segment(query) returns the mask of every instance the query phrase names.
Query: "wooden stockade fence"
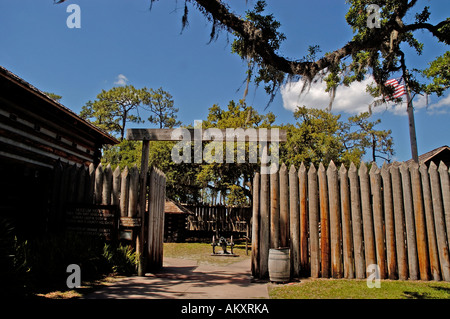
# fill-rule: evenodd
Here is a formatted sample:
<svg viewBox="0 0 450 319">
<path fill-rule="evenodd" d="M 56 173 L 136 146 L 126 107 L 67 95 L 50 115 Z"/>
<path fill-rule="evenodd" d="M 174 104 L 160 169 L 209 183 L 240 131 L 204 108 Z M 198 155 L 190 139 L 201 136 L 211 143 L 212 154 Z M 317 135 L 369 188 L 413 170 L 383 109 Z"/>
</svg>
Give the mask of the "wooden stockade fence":
<svg viewBox="0 0 450 319">
<path fill-rule="evenodd" d="M 61 227 L 64 223 L 66 207 L 70 205 L 116 205 L 120 212 L 120 226 L 122 235 L 129 234 L 125 237 L 131 240 L 132 244 L 136 246 L 136 250 L 139 251 L 139 244 L 148 247 L 147 262 L 147 269 L 153 269 L 162 267 L 164 224 L 164 212 L 166 179 L 164 174 L 156 168 L 151 169 L 144 179 L 136 166 L 130 168 L 126 167 L 121 171 L 118 166 L 113 172 L 110 165 L 104 167 L 100 163 L 96 168 L 92 163 L 88 168 L 84 166 L 78 167 L 76 165 L 68 166 L 56 165 L 54 179 L 55 179 L 52 202 L 53 206 L 51 219 L 54 223 L 53 228 Z M 146 215 L 140 211 L 140 207 L 145 207 Z M 144 189 L 144 196 L 140 195 Z M 144 233 L 144 240 L 140 240 Z M 144 224 L 144 232 L 141 231 Z M 141 221 L 144 215 L 144 222 Z"/>
<path fill-rule="evenodd" d="M 429 167 L 424 165 L 400 163 L 379 167 L 373 162 L 370 171 L 365 163 L 361 163 L 359 169 L 352 163 L 348 169 L 343 165 L 338 169 L 331 161 L 327 170 L 322 163 L 317 170 L 312 164 L 308 170 L 302 163 L 298 170 L 292 165 L 289 172 L 284 164 L 277 173 L 269 175 L 257 173 L 254 178 L 253 188 L 252 272 L 255 277 L 264 278 L 268 277 L 268 257 L 270 248 L 289 247 L 291 254 L 291 271 L 293 277 L 354 278 L 362 279 L 368 277 L 367 267 L 372 264 L 378 264 L 380 279 L 442 280 L 450 281 L 449 243 L 450 239 L 450 192 L 449 169 L 441 162 L 438 168 L 433 162 Z"/>
<path fill-rule="evenodd" d="M 189 205 L 187 204 L 183 206 L 190 210 L 193 214 L 188 216 L 188 220 L 187 231 L 197 231 L 218 232 L 219 234 L 222 232 L 242 232 L 246 233 L 249 232 L 250 220 L 252 215 L 250 207 L 235 207 L 220 205 L 205 205 L 195 204 Z"/>
</svg>

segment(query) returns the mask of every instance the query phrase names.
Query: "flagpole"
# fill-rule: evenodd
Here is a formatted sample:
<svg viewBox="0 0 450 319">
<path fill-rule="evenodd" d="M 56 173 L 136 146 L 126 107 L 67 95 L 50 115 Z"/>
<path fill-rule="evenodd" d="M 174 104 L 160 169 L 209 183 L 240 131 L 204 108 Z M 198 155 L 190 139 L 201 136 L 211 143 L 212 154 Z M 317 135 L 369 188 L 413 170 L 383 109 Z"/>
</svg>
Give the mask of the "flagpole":
<svg viewBox="0 0 450 319">
<path fill-rule="evenodd" d="M 412 101 L 410 94 L 410 89 L 407 82 L 405 81 L 406 92 L 407 106 L 407 112 L 409 121 L 409 125 L 410 143 L 411 147 L 412 159 L 417 163 L 419 162 L 418 153 L 417 141 L 416 134 L 415 126 L 414 111 Z"/>
</svg>

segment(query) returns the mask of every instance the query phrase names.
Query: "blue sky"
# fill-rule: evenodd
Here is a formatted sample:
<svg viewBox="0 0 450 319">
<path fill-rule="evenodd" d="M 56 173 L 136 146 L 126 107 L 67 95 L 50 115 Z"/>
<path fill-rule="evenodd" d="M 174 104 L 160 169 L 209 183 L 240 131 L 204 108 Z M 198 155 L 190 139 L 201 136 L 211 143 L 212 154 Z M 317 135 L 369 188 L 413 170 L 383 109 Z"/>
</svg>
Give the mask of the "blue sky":
<svg viewBox="0 0 450 319">
<path fill-rule="evenodd" d="M 216 103 L 225 108 L 230 100 L 239 100 L 243 95 L 246 64 L 236 55 L 230 53 L 230 47 L 233 37 L 223 32 L 215 42 L 209 44 L 210 24 L 190 5 L 189 25 L 181 34 L 181 23 L 184 1 L 167 0 L 155 2 L 150 12 L 150 0 L 73 0 L 55 6 L 52 0 L 0 0 L 0 64 L 40 89 L 62 95 L 62 103 L 77 113 L 88 100 L 93 100 L 102 89 L 107 90 L 121 83 L 131 84 L 137 87 L 162 88 L 171 93 L 179 110 L 178 119 L 185 124 L 192 124 L 194 120 L 205 119 L 209 108 Z M 288 37 L 281 49 L 282 54 L 291 58 L 299 58 L 305 55 L 309 45 L 319 45 L 324 53 L 343 46 L 353 35 L 344 18 L 348 8 L 344 0 L 319 0 L 315 1 L 279 0 L 269 1 L 269 9 L 282 24 L 281 30 Z M 419 153 L 423 153 L 440 146 L 450 144 L 450 92 L 446 91 L 442 98 L 430 97 L 427 107 L 424 98 L 416 98 L 416 124 Z M 327 95 L 323 92 L 320 84 L 313 86 L 308 94 L 299 96 L 298 87 L 295 83 L 280 92 L 268 109 L 276 115 L 279 123 L 293 123 L 292 109 L 297 105 L 326 107 Z M 373 117 L 382 119 L 381 129 L 391 129 L 394 139 L 397 161 L 410 159 L 408 120 L 402 105 L 395 106 L 387 105 L 377 109 Z M 333 109 L 333 113 L 349 116 L 365 109 L 371 99 L 364 94 L 364 85 L 339 90 Z M 407 61 L 416 68 L 426 68 L 426 62 L 444 53 L 449 48 L 438 43 L 425 32 L 418 32 L 417 37 L 426 45 L 422 57 L 408 50 Z M 431 22 L 439 21 L 447 17 L 450 10 L 450 2 L 446 0 L 421 0 L 419 6 L 431 5 Z M 252 87 L 247 98 L 247 102 L 263 114 L 268 100 L 263 87 L 257 88 Z M 69 29 L 65 22 L 70 14 L 66 10 L 69 4 L 78 4 L 81 9 L 81 29 Z M 246 9 L 245 1 L 231 1 L 236 11 L 242 15 Z M 252 6 L 256 0 L 248 0 L 248 7 Z"/>
</svg>

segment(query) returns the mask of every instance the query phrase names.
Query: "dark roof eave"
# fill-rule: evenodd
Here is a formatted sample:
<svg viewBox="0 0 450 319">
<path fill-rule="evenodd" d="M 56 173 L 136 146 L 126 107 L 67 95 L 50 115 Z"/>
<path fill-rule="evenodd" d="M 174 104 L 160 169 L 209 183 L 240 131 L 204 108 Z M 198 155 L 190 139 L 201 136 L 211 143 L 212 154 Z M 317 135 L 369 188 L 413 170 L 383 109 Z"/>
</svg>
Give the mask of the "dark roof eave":
<svg viewBox="0 0 450 319">
<path fill-rule="evenodd" d="M 120 143 L 116 138 L 110 135 L 106 132 L 97 127 L 88 121 L 80 117 L 74 112 L 60 103 L 54 100 L 31 84 L 21 78 L 8 70 L 1 66 L 0 67 L 0 75 L 2 75 L 6 78 L 32 93 L 53 106 L 75 120 L 82 125 L 86 127 L 90 131 L 97 135 L 102 144 L 114 145 Z"/>
</svg>

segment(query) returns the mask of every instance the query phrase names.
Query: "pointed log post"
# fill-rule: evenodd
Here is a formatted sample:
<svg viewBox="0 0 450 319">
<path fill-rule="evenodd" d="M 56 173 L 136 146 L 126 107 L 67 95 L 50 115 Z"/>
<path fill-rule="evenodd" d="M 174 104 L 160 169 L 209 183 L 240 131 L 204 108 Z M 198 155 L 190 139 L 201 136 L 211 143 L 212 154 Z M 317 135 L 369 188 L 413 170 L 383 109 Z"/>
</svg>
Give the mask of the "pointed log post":
<svg viewBox="0 0 450 319">
<path fill-rule="evenodd" d="M 291 266 L 292 274 L 294 278 L 298 278 L 300 275 L 301 266 L 300 261 L 301 248 L 300 245 L 300 226 L 299 197 L 299 193 L 298 189 L 299 187 L 297 173 L 294 165 L 291 165 L 289 172 L 289 196 L 290 204 L 289 202 L 290 214 L 290 236 L 291 258 Z"/>
<path fill-rule="evenodd" d="M 106 205 L 110 205 L 111 203 L 112 183 L 112 173 L 111 166 L 112 165 L 108 164 L 104 171 L 103 183 L 102 196 L 102 204 Z"/>
<path fill-rule="evenodd" d="M 128 215 L 129 190 L 130 177 L 129 173 L 128 168 L 126 165 L 121 174 L 121 178 L 120 199 L 120 207 L 121 217 L 127 217 Z"/>
<path fill-rule="evenodd" d="M 95 199 L 94 197 L 95 191 L 95 167 L 93 163 L 92 162 L 89 166 L 87 180 L 86 178 L 85 197 L 86 203 L 91 204 L 93 204 Z"/>
<path fill-rule="evenodd" d="M 419 167 L 418 163 L 413 162 L 409 167 L 411 179 L 414 212 L 415 222 L 415 226 L 417 242 L 417 246 L 419 266 L 420 279 L 428 281 L 430 279 L 429 268 L 429 258 L 428 253 L 427 234 L 425 222 L 425 217 L 421 181 L 419 171 Z"/>
<path fill-rule="evenodd" d="M 320 212 L 320 224 L 321 246 L 321 274 L 323 278 L 330 278 L 330 237 L 329 214 L 329 208 L 328 193 L 326 172 L 323 164 L 320 163 L 318 171 L 319 192 Z"/>
<path fill-rule="evenodd" d="M 117 166 L 113 173 L 113 184 L 112 199 L 111 204 L 114 205 L 118 205 L 120 204 L 120 200 L 121 180 L 121 172 L 119 166 Z"/>
<path fill-rule="evenodd" d="M 138 194 L 139 190 L 139 173 L 136 163 L 130 170 L 129 174 L 130 176 L 129 194 L 128 199 L 129 203 L 128 208 L 128 217 L 136 217 L 138 213 L 137 212 L 139 200 Z"/>
<path fill-rule="evenodd" d="M 85 183 L 86 177 L 86 168 L 83 164 L 78 170 L 77 179 L 77 196 L 76 201 L 79 203 L 84 203 L 85 201 L 85 191 L 86 181 Z"/>
<path fill-rule="evenodd" d="M 353 162 L 350 165 L 348 174 L 349 176 L 350 189 L 351 207 L 352 229 L 354 248 L 355 270 L 355 275 L 357 279 L 362 279 L 366 277 L 366 270 L 364 253 L 362 213 L 361 206 L 360 189 L 359 184 L 358 171 L 356 167 Z"/>
<path fill-rule="evenodd" d="M 442 195 L 443 206 L 445 219 L 447 236 L 447 241 L 450 246 L 450 181 L 449 170 L 445 164 L 441 161 L 438 169 L 440 177 L 440 180 Z"/>
<path fill-rule="evenodd" d="M 289 247 L 289 235 L 290 230 L 289 215 L 289 185 L 287 168 L 285 164 L 283 163 L 280 168 L 279 172 L 280 190 L 279 198 L 280 200 L 279 206 L 280 212 L 280 247 Z"/>
<path fill-rule="evenodd" d="M 329 197 L 330 229 L 330 237 L 331 259 L 331 276 L 334 278 L 343 278 L 343 272 L 341 250 L 341 222 L 339 190 L 338 173 L 335 165 L 333 161 L 331 161 L 327 170 L 328 195 Z"/>
<path fill-rule="evenodd" d="M 261 173 L 260 177 L 261 181 L 260 214 L 260 246 L 259 250 L 260 254 L 260 278 L 264 278 L 268 277 L 268 259 L 270 240 L 270 205 L 269 176 L 267 173 L 267 166 L 261 168 Z"/>
<path fill-rule="evenodd" d="M 444 213 L 443 201 L 442 199 L 439 175 L 437 169 L 437 167 L 434 162 L 431 162 L 429 169 L 432 199 L 434 215 L 434 222 L 436 233 L 437 243 L 439 258 L 440 265 L 442 277 L 444 281 L 450 281 L 450 265 L 449 248 L 447 244 Z"/>
<path fill-rule="evenodd" d="M 252 217 L 252 237 L 251 241 L 252 245 L 251 252 L 251 266 L 252 276 L 257 279 L 260 275 L 259 246 L 258 244 L 260 239 L 259 235 L 260 221 L 260 174 L 256 173 L 253 180 L 253 184 Z"/>
<path fill-rule="evenodd" d="M 408 265 L 409 267 L 409 278 L 412 280 L 419 280 L 419 270 L 417 254 L 417 250 L 415 230 L 414 215 L 412 198 L 411 183 L 410 175 L 409 170 L 407 164 L 403 162 L 400 168 L 400 172 L 402 179 L 403 198 L 404 204 L 405 218 L 405 222 L 407 238 Z"/>
<path fill-rule="evenodd" d="M 383 213 L 383 205 L 381 179 L 380 171 L 377 166 L 375 162 L 373 162 L 369 175 L 370 175 L 370 179 L 372 198 L 372 203 L 374 223 L 374 229 L 376 249 L 377 259 L 377 263 L 379 267 L 380 273 L 380 279 L 385 279 L 387 276 L 386 258 L 384 242 L 385 242 L 384 226 Z"/>
<path fill-rule="evenodd" d="M 280 203 L 279 201 L 280 197 L 279 172 L 277 171 L 270 174 L 270 248 L 276 249 L 280 247 Z"/>
<path fill-rule="evenodd" d="M 374 232 L 373 217 L 371 205 L 370 190 L 370 185 L 368 175 L 367 167 L 365 163 L 361 161 L 361 165 L 359 171 L 361 198 L 362 210 L 363 224 L 365 249 L 365 253 L 366 267 L 372 264 L 377 264 L 376 255 L 375 239 Z M 370 275 L 366 273 L 367 276 Z"/>
<path fill-rule="evenodd" d="M 307 173 L 306 168 L 303 162 L 301 163 L 298 173 L 299 202 L 300 216 L 300 271 L 303 276 L 310 276 L 309 248 L 308 213 L 308 207 L 307 203 L 308 195 L 308 177 Z"/>
<path fill-rule="evenodd" d="M 423 200 L 425 212 L 428 246 L 429 250 L 430 264 L 430 269 L 431 275 L 436 282 L 441 280 L 438 251 L 436 237 L 436 233 L 435 229 L 433 211 L 431 191 L 428 169 L 426 165 L 422 163 L 419 169 L 421 177 L 423 194 Z"/>
<path fill-rule="evenodd" d="M 387 261 L 388 279 L 398 279 L 397 264 L 397 259 L 395 237 L 395 229 L 394 216 L 393 199 L 391 177 L 386 161 L 382 166 L 381 173 L 382 180 L 383 186 L 383 195 L 384 209 L 385 221 L 386 243 Z"/>
<path fill-rule="evenodd" d="M 343 163 L 339 169 L 340 191 L 341 203 L 342 225 L 343 256 L 344 266 L 344 278 L 350 279 L 354 278 L 355 274 L 354 270 L 353 245 L 352 233 L 351 218 L 351 209 L 350 194 L 348 177 L 348 173 L 346 168 Z"/>
<path fill-rule="evenodd" d="M 402 280 L 407 280 L 409 275 L 406 239 L 404 234 L 406 233 L 405 227 L 404 208 L 403 203 L 404 203 L 403 199 L 402 182 L 399 170 L 397 163 L 395 163 L 389 168 L 392 180 L 393 207 L 394 211 L 395 240 L 396 244 L 397 259 L 399 279 Z"/>
<path fill-rule="evenodd" d="M 139 245 L 138 258 L 138 276 L 145 276 L 146 268 L 146 257 L 148 249 L 147 250 L 146 239 L 148 238 L 147 234 L 147 230 L 146 205 L 146 197 L 147 193 L 146 189 L 147 185 L 148 165 L 149 159 L 149 140 L 143 140 L 142 150 L 141 165 L 141 172 L 139 180 L 140 184 L 139 191 L 139 216 L 141 219 L 141 232 L 138 236 Z"/>
<path fill-rule="evenodd" d="M 319 230 L 318 226 L 319 222 L 319 209 L 318 190 L 317 171 L 312 163 L 308 172 L 308 178 L 309 218 L 310 240 L 310 247 L 311 269 L 311 278 L 318 278 L 320 275 L 320 257 L 319 234 Z"/>
<path fill-rule="evenodd" d="M 95 188 L 94 192 L 95 204 L 101 204 L 102 200 L 103 182 L 103 171 L 102 164 L 100 163 L 95 171 Z"/>
</svg>

